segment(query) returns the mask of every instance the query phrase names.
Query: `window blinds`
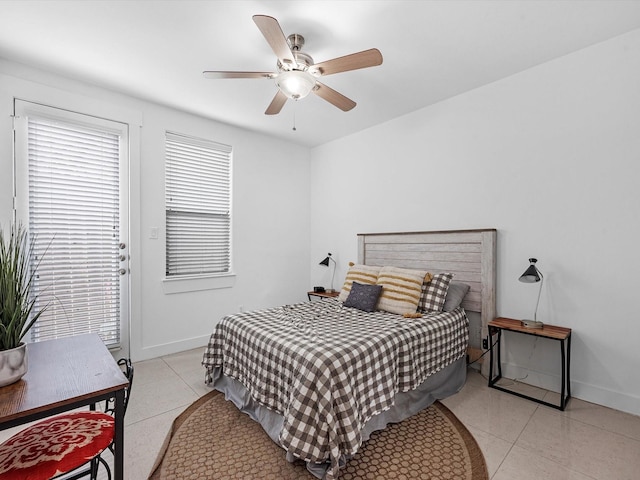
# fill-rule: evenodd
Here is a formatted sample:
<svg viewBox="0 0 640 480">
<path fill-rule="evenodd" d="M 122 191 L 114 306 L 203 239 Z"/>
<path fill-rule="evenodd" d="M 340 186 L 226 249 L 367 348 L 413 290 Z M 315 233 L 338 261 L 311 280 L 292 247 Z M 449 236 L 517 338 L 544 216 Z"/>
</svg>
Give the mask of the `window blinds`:
<svg viewBox="0 0 640 480">
<path fill-rule="evenodd" d="M 231 147 L 209 141 L 166 132 L 166 275 L 170 276 L 229 273 L 231 268 L 230 249 L 231 216 L 230 209 L 231 181 Z"/>
<path fill-rule="evenodd" d="M 80 125 L 41 118 L 29 117 L 28 122 L 29 207 L 29 228 L 34 255 L 33 262 L 38 265 L 34 288 L 39 298 L 37 308 L 49 305 L 32 330 L 33 341 L 37 341 L 92 332 L 98 333 L 107 346 L 118 346 L 120 341 L 119 230 L 119 179 L 120 135 L 109 131 L 102 131 Z"/>
</svg>

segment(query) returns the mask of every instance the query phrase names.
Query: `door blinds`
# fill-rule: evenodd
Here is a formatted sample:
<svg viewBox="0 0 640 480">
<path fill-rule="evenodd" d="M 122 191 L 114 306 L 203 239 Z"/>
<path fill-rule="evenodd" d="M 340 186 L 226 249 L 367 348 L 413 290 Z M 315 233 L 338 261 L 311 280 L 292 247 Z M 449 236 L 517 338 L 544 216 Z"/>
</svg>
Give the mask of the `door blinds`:
<svg viewBox="0 0 640 480">
<path fill-rule="evenodd" d="M 167 132 L 166 137 L 166 276 L 210 274 L 230 273 L 230 229 L 231 225 L 230 194 L 231 147 L 213 142 Z"/>
<path fill-rule="evenodd" d="M 119 236 L 119 166 L 121 139 L 119 134 L 56 120 L 28 117 L 29 206 L 29 229 L 35 257 L 33 263 L 39 262 L 35 284 L 39 307 L 48 306 L 32 330 L 33 341 L 37 341 L 92 332 L 98 333 L 107 346 L 118 346 L 120 341 Z"/>
</svg>

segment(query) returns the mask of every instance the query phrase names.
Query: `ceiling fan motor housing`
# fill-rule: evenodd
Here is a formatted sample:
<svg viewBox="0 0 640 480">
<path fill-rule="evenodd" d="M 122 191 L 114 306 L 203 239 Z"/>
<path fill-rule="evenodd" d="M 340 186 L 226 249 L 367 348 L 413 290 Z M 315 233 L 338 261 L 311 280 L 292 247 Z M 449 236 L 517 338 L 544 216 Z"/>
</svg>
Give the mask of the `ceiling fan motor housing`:
<svg viewBox="0 0 640 480">
<path fill-rule="evenodd" d="M 292 51 L 297 51 L 301 50 L 304 45 L 305 41 L 304 37 L 302 35 L 294 33 L 295 34 L 292 34 L 287 37 L 287 41 Z"/>
<path fill-rule="evenodd" d="M 306 53 L 301 51 L 301 50 L 304 45 L 305 41 L 303 36 L 299 34 L 292 34 L 287 37 L 287 42 L 290 47 L 291 51 L 296 63 L 293 65 L 288 64 L 284 65 L 279 59 L 277 63 L 277 68 L 279 72 L 292 70 L 307 71 L 310 66 L 314 65 L 314 61 L 312 57 Z"/>
</svg>

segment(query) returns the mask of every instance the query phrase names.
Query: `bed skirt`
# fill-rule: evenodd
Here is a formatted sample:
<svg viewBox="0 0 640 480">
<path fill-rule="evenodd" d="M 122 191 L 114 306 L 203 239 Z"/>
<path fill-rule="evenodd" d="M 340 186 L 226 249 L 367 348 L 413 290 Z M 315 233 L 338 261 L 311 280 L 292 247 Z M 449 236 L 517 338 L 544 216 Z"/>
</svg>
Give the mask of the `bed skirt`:
<svg viewBox="0 0 640 480">
<path fill-rule="evenodd" d="M 456 394 L 463 386 L 466 379 L 466 358 L 463 357 L 431 376 L 417 388 L 413 390 L 396 394 L 394 405 L 389 409 L 371 418 L 364 426 L 362 432 L 362 441 L 367 441 L 373 432 L 383 429 L 390 423 L 397 423 L 415 414 L 438 400 Z M 259 404 L 251 398 L 250 394 L 241 382 L 221 374 L 221 368 L 217 367 L 212 370 L 213 388 L 223 393 L 226 399 L 233 402 L 239 410 L 247 414 L 254 420 L 258 422 L 273 441 L 279 445 L 279 436 L 283 425 L 284 417 L 270 409 Z M 320 479 L 324 477 L 326 471 L 330 467 L 330 463 L 313 463 L 307 462 L 307 468 L 311 474 Z M 287 460 L 292 462 L 296 459 L 287 451 Z M 348 458 L 340 458 L 340 465 L 344 465 Z"/>
</svg>

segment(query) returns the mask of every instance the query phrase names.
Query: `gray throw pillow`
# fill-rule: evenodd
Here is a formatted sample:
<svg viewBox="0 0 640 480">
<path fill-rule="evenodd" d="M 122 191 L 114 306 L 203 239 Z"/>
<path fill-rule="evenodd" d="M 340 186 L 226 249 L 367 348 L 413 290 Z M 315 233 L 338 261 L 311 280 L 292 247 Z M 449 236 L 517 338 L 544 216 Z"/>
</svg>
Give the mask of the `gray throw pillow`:
<svg viewBox="0 0 640 480">
<path fill-rule="evenodd" d="M 451 282 L 447 291 L 443 311 L 447 312 L 451 311 L 460 306 L 464 298 L 470 289 L 470 286 L 466 284 L 454 282 Z"/>
<path fill-rule="evenodd" d="M 352 284 L 350 293 L 344 303 L 344 306 L 354 308 L 368 312 L 372 312 L 376 311 L 378 300 L 382 291 L 382 285 L 371 285 L 361 284 L 354 281 Z"/>
</svg>

